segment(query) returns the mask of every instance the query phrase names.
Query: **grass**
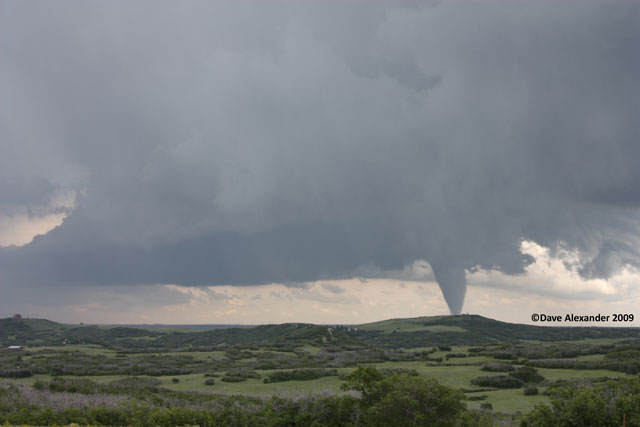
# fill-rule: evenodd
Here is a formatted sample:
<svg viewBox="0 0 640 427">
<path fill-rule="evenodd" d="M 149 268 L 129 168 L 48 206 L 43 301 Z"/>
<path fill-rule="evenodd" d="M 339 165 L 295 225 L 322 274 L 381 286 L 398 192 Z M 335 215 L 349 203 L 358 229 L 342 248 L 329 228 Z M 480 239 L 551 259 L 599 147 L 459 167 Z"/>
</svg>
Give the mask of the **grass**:
<svg viewBox="0 0 640 427">
<path fill-rule="evenodd" d="M 321 352 L 322 349 L 319 347 L 310 345 L 306 345 L 298 349 L 305 351 L 306 351 L 314 355 L 316 355 Z"/>
<path fill-rule="evenodd" d="M 114 357 L 118 353 L 114 350 L 106 349 L 97 345 L 85 344 L 87 345 L 67 344 L 69 345 L 53 346 L 30 347 L 27 349 L 31 352 L 41 352 L 45 350 L 51 350 L 59 352 L 80 352 L 89 354 L 96 355 L 100 354 L 109 357 Z M 27 360 L 32 356 L 25 356 L 25 359 Z"/>
<path fill-rule="evenodd" d="M 75 378 L 88 379 L 100 383 L 107 383 L 114 380 L 123 378 L 128 377 L 125 375 L 104 375 L 100 376 L 84 376 L 80 377 L 76 376 L 59 376 L 55 378 L 67 378 L 71 379 Z M 38 374 L 27 378 L 11 379 L 0 379 L 3 381 L 31 385 L 38 380 L 45 381 L 51 381 L 54 377 L 50 375 L 46 374 Z"/>
<path fill-rule="evenodd" d="M 558 369 L 538 368 L 539 373 L 549 380 L 569 379 L 576 378 L 591 378 L 608 377 L 612 378 L 625 377 L 624 373 L 606 370 L 585 370 L 563 369 Z"/>
<path fill-rule="evenodd" d="M 43 319 L 25 318 L 21 321 L 26 324 L 36 331 L 52 330 L 56 329 L 71 328 L 79 326 L 80 325 L 71 325 L 63 324 Z"/>
<path fill-rule="evenodd" d="M 432 320 L 436 317 L 419 317 L 421 318 L 409 319 L 394 319 L 360 325 L 356 325 L 359 330 L 378 330 L 384 333 L 403 332 L 429 331 L 432 332 L 465 332 L 465 329 L 458 326 L 442 325 L 425 325 L 424 323 L 428 320 Z"/>
<path fill-rule="evenodd" d="M 487 399 L 480 401 L 467 401 L 468 408 L 473 409 L 479 408 L 482 403 L 490 403 L 495 411 L 506 412 L 514 412 L 519 411 L 525 413 L 534 408 L 535 405 L 549 402 L 549 398 L 540 394 L 533 396 L 525 396 L 522 389 L 513 389 L 509 390 L 500 390 L 488 392 L 468 394 L 471 395 L 478 394 L 487 394 Z"/>
<path fill-rule="evenodd" d="M 471 387 L 471 380 L 482 375 L 497 375 L 501 374 L 482 371 L 480 365 L 442 366 L 426 366 L 425 362 L 415 361 L 408 362 L 389 362 L 372 364 L 369 366 L 375 366 L 379 368 L 401 368 L 414 369 L 422 375 L 429 377 L 434 378 L 443 384 L 457 388 L 467 387 Z M 567 379 L 576 378 L 595 378 L 607 376 L 614 378 L 625 376 L 624 373 L 607 370 L 588 370 L 558 369 L 538 368 L 539 373 L 549 380 Z M 453 359 L 456 361 L 464 359 Z"/>
<path fill-rule="evenodd" d="M 587 355 L 579 356 L 575 359 L 585 361 L 598 361 L 606 359 L 604 354 L 593 354 L 591 355 Z"/>
<path fill-rule="evenodd" d="M 220 360 L 226 358 L 226 351 L 178 351 L 176 352 L 165 352 L 151 353 L 152 355 L 161 357 L 164 356 L 174 357 L 179 356 L 191 356 L 196 361 L 202 361 L 212 359 L 216 359 Z M 149 353 L 131 353 L 127 355 L 129 356 L 136 357 L 149 355 Z"/>
<path fill-rule="evenodd" d="M 36 354 L 46 350 L 57 352 L 54 356 L 63 361 L 68 354 L 78 352 L 93 356 L 102 355 L 111 358 L 118 357 L 133 364 L 174 362 L 186 367 L 201 370 L 225 366 L 225 371 L 234 366 L 252 367 L 258 353 L 267 352 L 286 355 L 275 359 L 282 361 L 310 360 L 315 363 L 326 364 L 329 348 L 323 348 L 318 337 L 326 336 L 326 327 L 294 327 L 290 325 L 272 325 L 231 334 L 223 331 L 227 340 L 242 335 L 238 345 L 219 351 L 185 351 L 190 348 L 202 350 L 225 347 L 217 340 L 206 346 L 190 340 L 198 335 L 194 329 L 186 336 L 136 336 L 121 338 L 112 334 L 105 343 L 117 344 L 117 348 L 126 348 L 127 340 L 137 341 L 135 353 L 121 354 L 98 345 L 57 345 L 28 348 Z M 420 353 L 428 350 L 430 358 L 442 358 L 446 366 L 429 366 L 426 360 L 367 364 L 379 368 L 401 368 L 415 370 L 422 376 L 436 379 L 439 383 L 455 388 L 475 388 L 470 382 L 478 376 L 501 374 L 481 371 L 482 363 L 496 360 L 491 356 L 469 353 L 470 345 L 450 345 L 451 350 L 431 352 L 438 346 L 424 344 L 431 343 L 424 338 L 441 334 L 444 343 L 475 343 L 458 339 L 474 332 L 476 327 L 464 317 L 454 319 L 445 316 L 408 319 L 394 319 L 355 326 L 358 330 L 369 331 L 378 330 L 390 342 L 399 335 L 415 336 L 414 340 L 398 341 L 407 346 L 403 351 Z M 175 391 L 264 396 L 276 395 L 293 397 L 311 394 L 339 394 L 342 381 L 337 375 L 304 381 L 290 381 L 264 384 L 263 379 L 275 370 L 258 370 L 259 378 L 252 378 L 236 383 L 223 382 L 220 377 L 214 379 L 216 384 L 208 386 L 203 373 L 184 375 L 169 375 L 158 377 L 161 386 Z M 525 396 L 521 388 L 473 393 L 488 395 L 484 401 L 467 401 L 469 408 L 479 408 L 482 403 L 490 403 L 495 411 L 510 412 L 527 412 L 537 404 L 549 401 L 544 395 Z M 538 368 L 538 372 L 550 381 L 575 378 L 622 377 L 623 373 L 605 370 L 582 370 Z M 551 353 L 564 342 L 573 345 L 581 344 L 588 350 L 591 345 L 614 344 L 626 338 L 596 338 L 546 342 L 519 340 L 517 345 Z M 73 327 L 35 319 L 32 328 L 41 334 L 50 335 L 48 328 Z M 126 374 L 80 377 L 103 383 L 126 377 Z M 489 337 L 507 336 L 503 324 L 489 324 Z M 2 381 L 32 384 L 37 380 L 51 380 L 50 375 L 36 375 L 29 378 Z M 274 349 L 283 342 L 289 343 L 286 349 L 295 348 L 308 352 L 304 356 Z M 507 351 L 517 344 L 506 340 L 500 347 L 487 348 L 488 352 L 503 350 Z M 603 354 L 578 356 L 577 360 L 598 361 L 604 358 Z M 448 353 L 464 353 L 469 357 L 445 359 Z M 239 349 L 249 358 L 231 360 Z M 12 353 L 4 359 L 5 363 L 18 364 Z M 356 367 L 338 368 L 340 374 L 349 374 Z M 155 341 L 172 338 L 171 344 L 156 345 Z M 198 362 L 217 361 L 200 368 Z M 24 361 L 37 362 L 33 357 L 24 355 Z M 12 330 L 5 329 L 7 339 L 11 339 Z M 215 339 L 216 333 L 208 332 L 208 339 Z M 155 333 L 166 331 L 160 328 L 151 328 Z M 105 330 L 116 326 L 111 325 L 100 329 Z M 168 326 L 167 331 L 180 326 Z M 93 364 L 95 358 L 86 358 Z M 423 347 L 410 347 L 414 343 Z M 346 356 L 336 355 L 335 360 Z M 388 353 L 389 357 L 397 357 L 392 353 Z M 79 378 L 72 375 L 63 378 Z M 83 359 L 76 353 L 74 358 Z M 9 326 L 16 322 L 7 321 Z M 62 342 L 56 339 L 52 344 Z M 156 369 L 147 372 L 161 372 Z M 174 378 L 180 379 L 176 384 Z"/>
<path fill-rule="evenodd" d="M 153 377 L 160 380 L 160 386 L 172 390 L 183 392 L 193 392 L 234 395 L 297 397 L 318 394 L 341 394 L 346 393 L 339 388 L 343 382 L 338 376 L 331 376 L 305 381 L 291 381 L 264 384 L 263 379 L 269 374 L 277 370 L 258 370 L 259 378 L 252 378 L 236 383 L 221 382 L 221 377 L 215 378 L 215 385 L 205 385 L 206 378 L 202 373 L 185 375 L 172 375 Z M 489 373 L 481 370 L 481 363 L 491 359 L 485 356 L 472 356 L 448 361 L 461 364 L 456 366 L 429 366 L 423 361 L 390 362 L 369 364 L 378 368 L 395 368 L 414 369 L 422 376 L 435 379 L 440 383 L 457 389 L 474 387 L 470 381 L 481 375 L 491 375 L 499 373 Z M 522 388 L 515 389 L 488 391 L 466 394 L 469 396 L 485 394 L 487 399 L 467 401 L 467 407 L 471 409 L 479 409 L 482 403 L 490 403 L 494 411 L 513 414 L 528 412 L 538 404 L 549 403 L 549 397 L 542 395 L 545 387 L 539 387 L 540 394 L 532 396 L 525 396 Z M 538 368 L 538 372 L 550 381 L 575 378 L 622 377 L 623 373 L 605 370 L 583 370 Z M 189 355 L 201 361 L 212 357 L 223 358 L 225 353 L 220 351 L 210 352 L 192 352 L 157 353 L 156 355 Z M 72 347 L 76 351 L 83 351 L 94 354 L 115 354 L 115 352 L 94 346 L 59 346 L 49 348 L 67 351 Z M 106 375 L 81 377 L 104 384 L 128 376 L 122 375 Z M 52 380 L 51 375 L 35 375 L 29 378 L 15 379 L 9 381 L 31 385 L 37 380 Z M 468 347 L 458 346 L 452 347 L 451 352 L 465 352 Z M 356 368 L 338 368 L 339 374 L 348 374 Z M 582 360 L 596 360 L 603 355 L 582 356 Z M 312 352 L 320 349 L 305 345 L 304 350 Z M 436 352 L 443 357 L 448 352 Z M 174 383 L 173 378 L 178 378 L 180 382 Z M 62 378 L 79 378 L 72 376 L 65 376 Z"/>
<path fill-rule="evenodd" d="M 480 370 L 480 366 L 471 365 L 459 366 L 426 366 L 426 363 L 421 361 L 410 361 L 408 362 L 390 362 L 371 364 L 367 366 L 374 366 L 378 368 L 394 368 L 415 369 L 419 374 L 427 377 L 434 378 L 439 382 L 446 385 L 458 388 L 465 387 L 469 387 L 471 379 L 487 373 Z"/>
<path fill-rule="evenodd" d="M 251 378 L 241 382 L 233 383 L 222 382 L 219 378 L 215 378 L 215 384 L 210 386 L 204 384 L 206 378 L 201 374 L 192 374 L 188 375 L 159 377 L 162 386 L 177 391 L 193 391 L 228 394 L 259 395 L 267 396 L 271 395 L 288 396 L 294 396 L 302 394 L 314 394 L 325 393 L 336 394 L 341 393 L 340 388 L 342 382 L 337 376 L 323 377 L 314 380 L 304 381 L 290 381 L 264 384 L 263 379 L 267 374 L 275 371 L 257 371 L 262 376 L 259 378 Z M 173 383 L 172 378 L 178 378 L 181 380 L 177 383 Z M 345 373 L 351 369 L 340 369 Z"/>
<path fill-rule="evenodd" d="M 274 370 L 257 371 L 262 377 L 258 379 L 250 379 L 237 383 L 226 383 L 215 377 L 216 385 L 208 386 L 204 384 L 205 378 L 203 374 L 173 375 L 157 377 L 165 388 L 182 391 L 196 391 L 231 394 L 269 395 L 278 394 L 289 395 L 326 392 L 339 394 L 341 381 L 336 375 L 307 381 L 289 381 L 278 383 L 263 384 L 263 378 Z M 471 380 L 479 376 L 492 374 L 481 370 L 481 365 L 462 364 L 458 366 L 428 366 L 423 361 L 408 361 L 406 362 L 389 362 L 369 364 L 378 368 L 396 368 L 413 369 L 423 376 L 436 379 L 439 383 L 456 388 L 472 388 Z M 554 380 L 575 378 L 622 377 L 623 373 L 606 370 L 584 370 L 539 368 L 538 372 L 548 380 Z M 491 397 L 487 402 L 494 404 L 494 409 L 522 408 L 521 403 L 530 400 L 535 403 L 540 399 L 536 396 L 523 396 L 521 390 L 503 390 L 485 393 Z M 83 376 L 82 377 L 102 383 L 125 377 L 124 375 Z M 35 375 L 31 377 L 12 380 L 24 384 L 31 384 L 37 380 L 51 380 L 51 375 Z M 164 353 L 168 355 L 186 354 L 205 359 L 215 353 L 221 357 L 224 352 L 189 352 L 185 353 Z M 355 368 L 339 368 L 338 373 L 343 374 L 349 373 Z M 451 359 L 455 362 L 470 362 L 464 359 Z M 513 395 L 513 402 L 509 403 L 507 395 Z M 173 383 L 172 378 L 179 378 L 181 382 Z M 484 357 L 474 357 L 466 359 L 487 359 Z M 66 379 L 74 376 L 65 376 Z"/>
<path fill-rule="evenodd" d="M 461 358 L 452 358 L 448 360 L 444 360 L 444 363 L 459 365 L 481 365 L 487 362 L 494 361 L 496 360 L 492 357 L 486 356 L 471 356 L 473 357 Z"/>
<path fill-rule="evenodd" d="M 152 332 L 156 332 L 165 334 L 176 333 L 195 333 L 199 332 L 198 330 L 194 329 L 178 327 L 168 327 L 166 328 L 141 328 Z"/>
<path fill-rule="evenodd" d="M 524 342 L 538 344 L 546 344 L 544 345 L 553 344 L 563 343 L 574 344 L 588 344 L 601 345 L 614 344 L 623 341 L 627 340 L 629 338 L 580 338 L 582 339 L 568 340 L 551 341 L 529 340 L 521 340 Z"/>
<path fill-rule="evenodd" d="M 275 371 L 257 371 L 262 377 L 258 379 L 250 379 L 237 383 L 225 383 L 216 378 L 213 386 L 204 385 L 205 377 L 201 374 L 159 377 L 163 386 L 178 391 L 194 391 L 216 393 L 270 396 L 268 395 L 293 396 L 328 393 L 333 394 L 344 393 L 339 389 L 342 382 L 337 376 L 325 377 L 308 381 L 289 381 L 278 383 L 263 384 L 263 379 L 267 374 Z M 387 362 L 370 365 L 380 368 L 403 368 L 414 369 L 424 376 L 436 379 L 439 383 L 456 388 L 467 388 L 472 387 L 471 380 L 481 375 L 489 374 L 480 370 L 480 366 L 453 366 L 431 367 L 427 366 L 422 362 Z M 516 389 L 489 391 L 475 394 L 487 394 L 487 400 L 467 402 L 470 408 L 479 408 L 481 403 L 491 403 L 495 411 L 510 412 L 520 411 L 526 412 L 533 408 L 536 404 L 548 402 L 548 398 L 542 395 L 543 388 L 540 388 L 540 394 L 533 396 L 525 396 L 522 389 Z M 614 377 L 625 376 L 618 372 L 602 370 L 588 370 L 582 371 L 567 369 L 539 369 L 540 373 L 550 380 L 576 378 L 595 378 L 605 376 Z M 342 374 L 348 374 L 354 368 L 342 368 L 337 371 Z M 171 382 L 174 377 L 180 378 L 179 384 Z"/>
</svg>

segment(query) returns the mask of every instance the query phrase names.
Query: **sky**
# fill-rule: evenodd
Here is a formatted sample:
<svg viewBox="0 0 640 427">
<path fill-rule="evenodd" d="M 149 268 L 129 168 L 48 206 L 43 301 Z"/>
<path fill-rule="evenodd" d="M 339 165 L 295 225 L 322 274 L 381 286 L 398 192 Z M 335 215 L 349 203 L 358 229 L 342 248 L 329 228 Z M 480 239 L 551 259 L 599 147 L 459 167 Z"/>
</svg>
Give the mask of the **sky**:
<svg viewBox="0 0 640 427">
<path fill-rule="evenodd" d="M 15 313 L 73 323 L 360 323 L 388 318 L 471 313 L 517 323 L 531 323 L 531 314 L 634 314 L 640 302 L 640 88 L 640 3 L 633 1 L 344 1 L 37 1 L 6 0 L 0 3 L 0 318 Z"/>
</svg>

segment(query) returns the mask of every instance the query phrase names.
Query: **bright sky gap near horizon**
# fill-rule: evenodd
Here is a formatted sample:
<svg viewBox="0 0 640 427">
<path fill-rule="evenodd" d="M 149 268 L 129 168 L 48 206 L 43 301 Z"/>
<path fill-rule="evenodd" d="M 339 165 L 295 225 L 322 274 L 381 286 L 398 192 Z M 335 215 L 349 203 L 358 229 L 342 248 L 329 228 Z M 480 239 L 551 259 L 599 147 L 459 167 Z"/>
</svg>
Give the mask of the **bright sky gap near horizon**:
<svg viewBox="0 0 640 427">
<path fill-rule="evenodd" d="M 0 318 L 16 313 L 66 322 L 107 323 L 361 323 L 389 318 L 466 312 L 518 323 L 530 323 L 531 313 L 565 314 L 632 313 L 640 321 L 640 206 L 640 3 L 633 1 L 366 1 L 119 1 L 6 1 L 0 3 Z"/>
</svg>

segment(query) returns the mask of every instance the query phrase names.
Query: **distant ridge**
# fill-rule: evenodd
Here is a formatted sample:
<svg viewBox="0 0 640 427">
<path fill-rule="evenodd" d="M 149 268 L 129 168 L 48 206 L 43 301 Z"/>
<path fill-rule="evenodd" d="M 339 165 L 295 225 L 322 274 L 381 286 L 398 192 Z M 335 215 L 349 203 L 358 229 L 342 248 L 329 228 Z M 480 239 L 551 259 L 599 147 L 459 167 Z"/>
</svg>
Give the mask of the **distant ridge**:
<svg viewBox="0 0 640 427">
<path fill-rule="evenodd" d="M 475 345 L 524 340 L 547 341 L 557 341 L 583 339 L 616 338 L 640 338 L 640 328 L 633 327 L 547 326 L 542 326 L 519 324 L 504 322 L 477 315 L 465 315 L 440 316 L 397 319 L 393 319 L 359 325 L 357 333 L 363 341 L 380 346 L 399 347 L 411 347 L 419 344 L 430 345 L 446 344 L 451 345 Z"/>
<path fill-rule="evenodd" d="M 248 328 L 258 326 L 256 325 L 226 324 L 110 324 L 105 326 L 118 327 L 122 327 L 144 329 L 170 332 L 189 331 L 204 331 L 217 329 L 240 328 Z"/>
<path fill-rule="evenodd" d="M 318 325 L 302 323 L 292 323 L 252 326 L 242 325 L 71 325 L 58 323 L 43 319 L 0 319 L 0 348 L 12 345 L 27 346 L 73 344 L 95 344 L 115 349 L 167 348 L 210 349 L 220 346 L 237 345 L 249 345 L 253 343 L 269 344 L 276 347 L 315 346 L 330 346 L 334 345 L 360 347 L 367 346 L 407 348 L 442 345 L 478 345 L 525 340 L 550 341 L 609 338 L 620 339 L 640 339 L 640 328 L 630 327 L 558 327 L 517 324 L 503 322 L 477 315 L 466 315 L 422 317 L 387 320 L 357 325 Z"/>
</svg>

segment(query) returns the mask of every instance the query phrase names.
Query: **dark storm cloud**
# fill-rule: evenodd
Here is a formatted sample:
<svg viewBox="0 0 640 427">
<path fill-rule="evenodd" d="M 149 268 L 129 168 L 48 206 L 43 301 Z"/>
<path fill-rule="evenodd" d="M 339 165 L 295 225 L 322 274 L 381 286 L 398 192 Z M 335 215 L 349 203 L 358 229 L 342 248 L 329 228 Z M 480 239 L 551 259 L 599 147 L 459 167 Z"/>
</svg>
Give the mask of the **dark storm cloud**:
<svg viewBox="0 0 640 427">
<path fill-rule="evenodd" d="M 4 107 L 0 114 L 0 214 L 40 207 L 54 190 L 76 190 L 78 206 L 61 227 L 23 247 L 0 249 L 1 286 L 76 284 L 174 283 L 189 285 L 297 282 L 354 276 L 359 270 L 399 271 L 419 258 L 428 260 L 453 312 L 460 312 L 466 288 L 463 269 L 479 265 L 517 275 L 530 260 L 518 251 L 522 238 L 551 247 L 580 250 L 580 270 L 585 276 L 606 277 L 626 265 L 639 266 L 640 127 L 636 112 L 640 111 L 640 6 L 635 2 L 505 2 L 422 4 L 418 2 L 15 2 L 0 4 L 0 88 Z"/>
</svg>

